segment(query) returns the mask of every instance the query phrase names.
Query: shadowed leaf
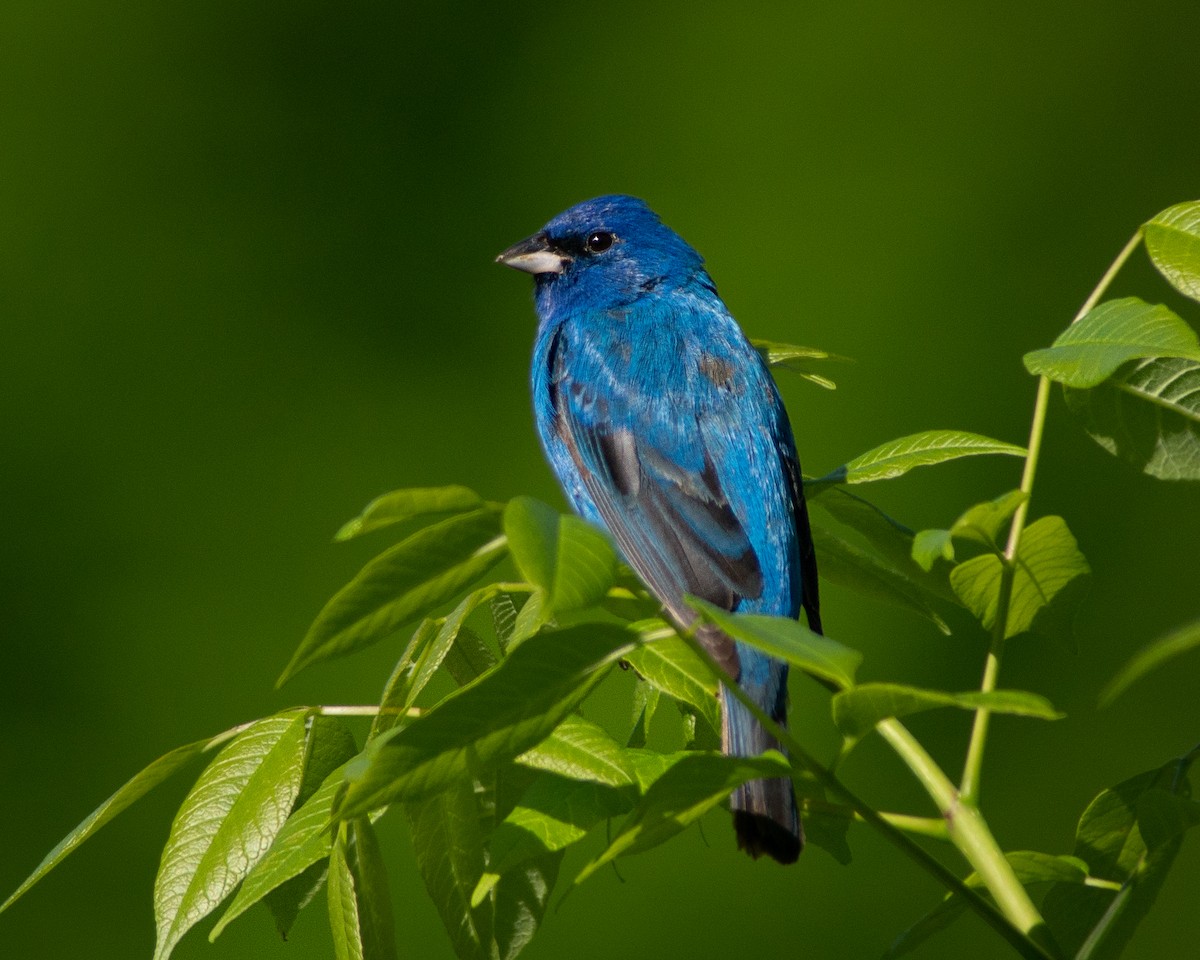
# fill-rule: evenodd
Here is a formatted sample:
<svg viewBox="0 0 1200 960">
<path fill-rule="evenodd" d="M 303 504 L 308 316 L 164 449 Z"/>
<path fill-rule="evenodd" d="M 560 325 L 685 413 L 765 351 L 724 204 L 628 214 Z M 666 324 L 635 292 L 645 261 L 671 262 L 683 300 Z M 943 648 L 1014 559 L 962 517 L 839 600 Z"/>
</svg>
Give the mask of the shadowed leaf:
<svg viewBox="0 0 1200 960">
<path fill-rule="evenodd" d="M 713 754 L 692 753 L 682 758 L 653 783 L 624 822 L 608 848 L 580 871 L 574 881 L 577 886 L 602 866 L 619 856 L 642 852 L 666 841 L 685 829 L 718 804 L 743 782 L 764 777 L 789 777 L 791 771 L 785 759 L 773 750 L 757 758 L 744 758 Z"/>
<path fill-rule="evenodd" d="M 1165 480 L 1200 480 L 1200 362 L 1188 359 L 1155 357 L 1130 364 L 1101 385 L 1089 390 L 1066 389 L 1064 394 L 1068 407 L 1081 421 L 1086 432 L 1103 448 L 1146 474 Z"/>
<path fill-rule="evenodd" d="M 1200 806 L 1190 798 L 1187 770 L 1193 755 L 1131 778 L 1099 794 L 1086 809 L 1077 827 L 1075 855 L 1087 863 L 1093 876 L 1122 885 L 1117 891 L 1060 883 L 1050 888 L 1042 909 L 1065 950 L 1091 960 L 1111 960 L 1119 956 L 1155 899 L 1181 845 L 1184 832 L 1200 822 Z"/>
<path fill-rule="evenodd" d="M 489 508 L 450 518 L 421 530 L 375 558 L 325 605 L 279 680 L 280 685 L 313 663 L 348 654 L 380 641 L 406 623 L 416 620 L 448 601 L 502 559 L 507 550 L 500 534 L 499 514 Z"/>
<path fill-rule="evenodd" d="M 1106 686 L 1100 696 L 1101 705 L 1107 705 L 1133 683 L 1162 664 L 1200 646 L 1200 620 L 1196 620 L 1173 631 L 1153 642 L 1134 655 Z"/>
<path fill-rule="evenodd" d="M 396 952 L 394 923 L 385 867 L 374 831 L 367 818 L 359 818 L 339 825 L 338 840 L 331 853 L 328 886 L 329 918 L 336 960 L 396 960 Z"/>
<path fill-rule="evenodd" d="M 941 707 L 952 707 L 971 711 L 985 708 L 991 712 L 1051 720 L 1063 717 L 1045 698 L 1029 692 L 1013 690 L 977 691 L 956 694 L 885 683 L 872 683 L 853 687 L 834 696 L 831 703 L 834 722 L 845 736 L 853 740 L 861 739 L 882 720 Z"/>
<path fill-rule="evenodd" d="M 422 717 L 375 739 L 351 766 L 348 791 L 335 812 L 339 818 L 353 817 L 400 799 L 415 800 L 445 789 L 448 785 L 493 762 L 515 757 L 544 740 L 602 678 L 607 668 L 629 653 L 637 639 L 628 631 L 599 623 L 539 634 L 521 644 L 491 672 L 455 692 Z"/>
<path fill-rule="evenodd" d="M 0 906 L 0 913 L 7 909 L 79 846 L 135 802 L 206 752 L 224 744 L 243 731 L 246 727 L 237 727 L 211 738 L 198 741 L 176 748 L 153 762 L 132 778 L 107 799 L 55 846 L 28 877 Z"/>
</svg>

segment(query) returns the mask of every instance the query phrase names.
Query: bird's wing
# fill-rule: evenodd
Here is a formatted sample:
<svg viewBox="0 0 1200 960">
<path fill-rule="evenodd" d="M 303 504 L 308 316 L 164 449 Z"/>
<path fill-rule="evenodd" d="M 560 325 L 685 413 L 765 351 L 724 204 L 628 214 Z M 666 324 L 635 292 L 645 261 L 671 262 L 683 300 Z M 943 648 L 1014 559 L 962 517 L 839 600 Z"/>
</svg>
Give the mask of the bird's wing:
<svg viewBox="0 0 1200 960">
<path fill-rule="evenodd" d="M 702 427 L 700 407 L 668 401 L 651 388 L 640 392 L 635 378 L 623 381 L 587 375 L 574 376 L 569 348 L 554 350 L 550 380 L 553 429 L 569 452 L 584 487 L 625 558 L 679 623 L 690 624 L 695 617 L 682 601 L 685 594 L 698 596 L 726 609 L 734 609 L 740 599 L 756 599 L 763 591 L 763 572 L 749 536 L 732 509 Z M 738 676 L 736 649 L 728 638 L 714 632 L 712 652 L 733 676 Z"/>
</svg>

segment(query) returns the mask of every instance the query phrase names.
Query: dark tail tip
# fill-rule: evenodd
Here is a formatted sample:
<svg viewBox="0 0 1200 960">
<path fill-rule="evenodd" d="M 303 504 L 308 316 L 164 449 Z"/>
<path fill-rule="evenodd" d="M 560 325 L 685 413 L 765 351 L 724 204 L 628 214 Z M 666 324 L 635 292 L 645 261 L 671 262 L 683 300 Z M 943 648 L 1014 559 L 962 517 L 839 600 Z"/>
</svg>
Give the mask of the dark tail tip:
<svg viewBox="0 0 1200 960">
<path fill-rule="evenodd" d="M 782 864 L 790 864 L 796 862 L 803 847 L 803 833 L 795 833 L 768 816 L 735 809 L 733 813 L 738 846 L 756 859 L 765 854 Z"/>
</svg>

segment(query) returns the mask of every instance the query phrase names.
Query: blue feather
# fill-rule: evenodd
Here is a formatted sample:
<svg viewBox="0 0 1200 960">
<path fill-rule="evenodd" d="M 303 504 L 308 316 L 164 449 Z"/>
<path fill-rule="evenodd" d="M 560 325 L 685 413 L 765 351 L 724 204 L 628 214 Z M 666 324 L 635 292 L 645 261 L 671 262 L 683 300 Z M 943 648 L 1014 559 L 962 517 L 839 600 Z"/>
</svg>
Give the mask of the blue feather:
<svg viewBox="0 0 1200 960">
<path fill-rule="evenodd" d="M 689 625 L 696 619 L 682 598 L 690 593 L 728 609 L 796 617 L 803 605 L 814 628 L 819 629 L 816 571 L 791 427 L 771 375 L 722 302 L 699 254 L 635 197 L 606 196 L 572 207 L 497 259 L 535 275 L 538 324 L 533 356 L 532 387 L 537 431 L 551 465 L 576 512 L 609 531 L 625 559 L 678 624 Z M 764 852 L 785 863 L 796 859 L 804 840 L 789 779 L 751 781 L 730 798 L 740 845 L 756 857 Z M 782 723 L 786 718 L 787 666 L 709 627 L 698 633 L 718 661 L 766 713 Z M 748 757 L 779 745 L 738 701 L 723 695 L 723 750 Z"/>
</svg>

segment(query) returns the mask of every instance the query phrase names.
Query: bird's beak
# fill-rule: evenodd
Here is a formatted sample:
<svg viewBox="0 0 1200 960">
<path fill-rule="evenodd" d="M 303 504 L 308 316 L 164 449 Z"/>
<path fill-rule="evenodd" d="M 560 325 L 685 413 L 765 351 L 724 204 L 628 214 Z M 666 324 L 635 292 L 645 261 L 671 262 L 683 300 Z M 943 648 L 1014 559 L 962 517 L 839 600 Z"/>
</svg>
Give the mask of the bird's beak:
<svg viewBox="0 0 1200 960">
<path fill-rule="evenodd" d="M 496 258 L 496 262 L 534 275 L 551 273 L 560 275 L 573 260 L 570 256 L 552 245 L 545 233 L 539 233 L 521 241 L 506 250 Z"/>
</svg>

